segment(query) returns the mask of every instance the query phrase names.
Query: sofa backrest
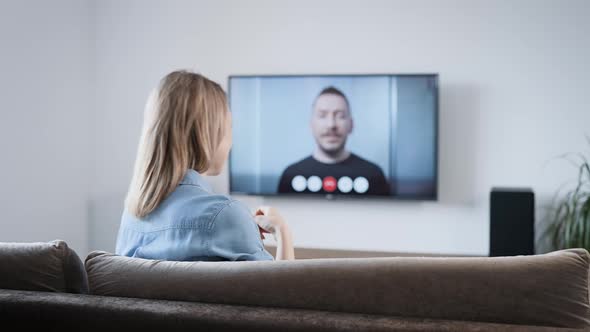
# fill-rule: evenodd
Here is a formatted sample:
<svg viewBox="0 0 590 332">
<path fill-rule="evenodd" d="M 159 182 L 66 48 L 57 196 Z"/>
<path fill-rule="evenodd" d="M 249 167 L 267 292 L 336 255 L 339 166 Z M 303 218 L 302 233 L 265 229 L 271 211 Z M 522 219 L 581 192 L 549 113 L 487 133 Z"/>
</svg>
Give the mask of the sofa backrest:
<svg viewBox="0 0 590 332">
<path fill-rule="evenodd" d="M 535 256 L 450 258 L 404 257 L 357 259 L 320 259 L 268 262 L 175 262 L 123 257 L 104 252 L 93 252 L 85 259 L 91 294 L 142 298 L 309 309 L 342 312 L 374 314 L 408 317 L 579 328 L 589 326 L 588 272 L 590 256 L 585 249 L 571 249 Z"/>
<path fill-rule="evenodd" d="M 6 289 L 76 293 L 88 293 L 88 282 L 83 263 L 75 251 L 68 247 L 67 243 L 61 240 L 56 240 L 50 242 L 14 243 L 0 242 L 0 288 Z"/>
</svg>

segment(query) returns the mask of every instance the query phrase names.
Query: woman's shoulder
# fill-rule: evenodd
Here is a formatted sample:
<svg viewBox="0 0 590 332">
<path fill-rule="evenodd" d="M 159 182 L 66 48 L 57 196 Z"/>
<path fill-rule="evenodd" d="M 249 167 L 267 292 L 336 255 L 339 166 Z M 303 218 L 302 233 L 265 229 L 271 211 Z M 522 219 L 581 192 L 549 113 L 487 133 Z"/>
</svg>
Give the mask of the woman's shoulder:
<svg viewBox="0 0 590 332">
<path fill-rule="evenodd" d="M 192 228 L 207 229 L 212 229 L 219 219 L 223 219 L 220 223 L 232 223 L 239 220 L 249 219 L 253 220 L 253 216 L 246 205 L 227 195 L 210 193 L 195 187 L 189 187 L 182 190 L 176 190 L 165 199 L 154 211 L 144 218 L 139 219 L 135 218 L 127 213 L 124 213 L 123 218 L 124 224 L 130 227 L 143 231 L 150 231 L 181 228 L 188 229 Z"/>
<path fill-rule="evenodd" d="M 222 213 L 222 217 L 229 214 L 233 216 L 242 216 L 250 214 L 247 207 L 242 203 L 227 195 L 198 192 L 186 192 L 182 193 L 173 193 L 169 199 L 162 205 L 162 212 L 169 216 L 170 220 L 199 222 L 199 225 L 207 224 L 211 227 L 214 220 Z"/>
</svg>

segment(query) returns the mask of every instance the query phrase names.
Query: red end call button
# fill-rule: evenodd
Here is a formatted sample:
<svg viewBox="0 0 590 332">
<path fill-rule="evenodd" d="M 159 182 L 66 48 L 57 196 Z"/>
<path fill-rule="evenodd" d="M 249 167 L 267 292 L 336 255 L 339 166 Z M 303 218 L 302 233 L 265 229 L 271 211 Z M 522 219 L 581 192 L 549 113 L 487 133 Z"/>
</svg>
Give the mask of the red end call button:
<svg viewBox="0 0 590 332">
<path fill-rule="evenodd" d="M 335 178 L 331 176 L 329 176 L 323 179 L 323 189 L 327 192 L 333 192 L 335 191 L 337 186 L 337 182 Z"/>
</svg>

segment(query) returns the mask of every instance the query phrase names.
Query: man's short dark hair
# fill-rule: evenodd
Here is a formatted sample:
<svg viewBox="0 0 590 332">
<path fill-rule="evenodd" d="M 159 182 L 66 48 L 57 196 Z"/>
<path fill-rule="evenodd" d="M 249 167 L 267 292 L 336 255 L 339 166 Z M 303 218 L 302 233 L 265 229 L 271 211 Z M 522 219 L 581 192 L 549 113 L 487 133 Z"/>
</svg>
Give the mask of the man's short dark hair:
<svg viewBox="0 0 590 332">
<path fill-rule="evenodd" d="M 325 88 L 317 95 L 315 99 L 314 104 L 320 96 L 329 94 L 336 95 L 341 97 L 345 100 L 349 113 L 350 111 L 350 105 L 348 99 L 344 93 L 340 90 L 337 88 L 333 86 L 329 86 Z"/>
</svg>

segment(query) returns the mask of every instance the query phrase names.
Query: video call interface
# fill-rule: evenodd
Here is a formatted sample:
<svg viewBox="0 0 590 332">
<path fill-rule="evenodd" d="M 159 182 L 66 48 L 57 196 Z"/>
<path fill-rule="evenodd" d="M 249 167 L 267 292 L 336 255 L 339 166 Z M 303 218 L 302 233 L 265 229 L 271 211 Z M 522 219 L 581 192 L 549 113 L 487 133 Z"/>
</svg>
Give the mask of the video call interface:
<svg viewBox="0 0 590 332">
<path fill-rule="evenodd" d="M 229 77 L 229 98 L 232 115 L 233 145 L 230 155 L 230 191 L 234 194 L 295 196 L 299 195 L 388 197 L 432 200 L 437 198 L 437 146 L 438 76 L 434 74 L 416 75 L 236 76 Z"/>
</svg>

